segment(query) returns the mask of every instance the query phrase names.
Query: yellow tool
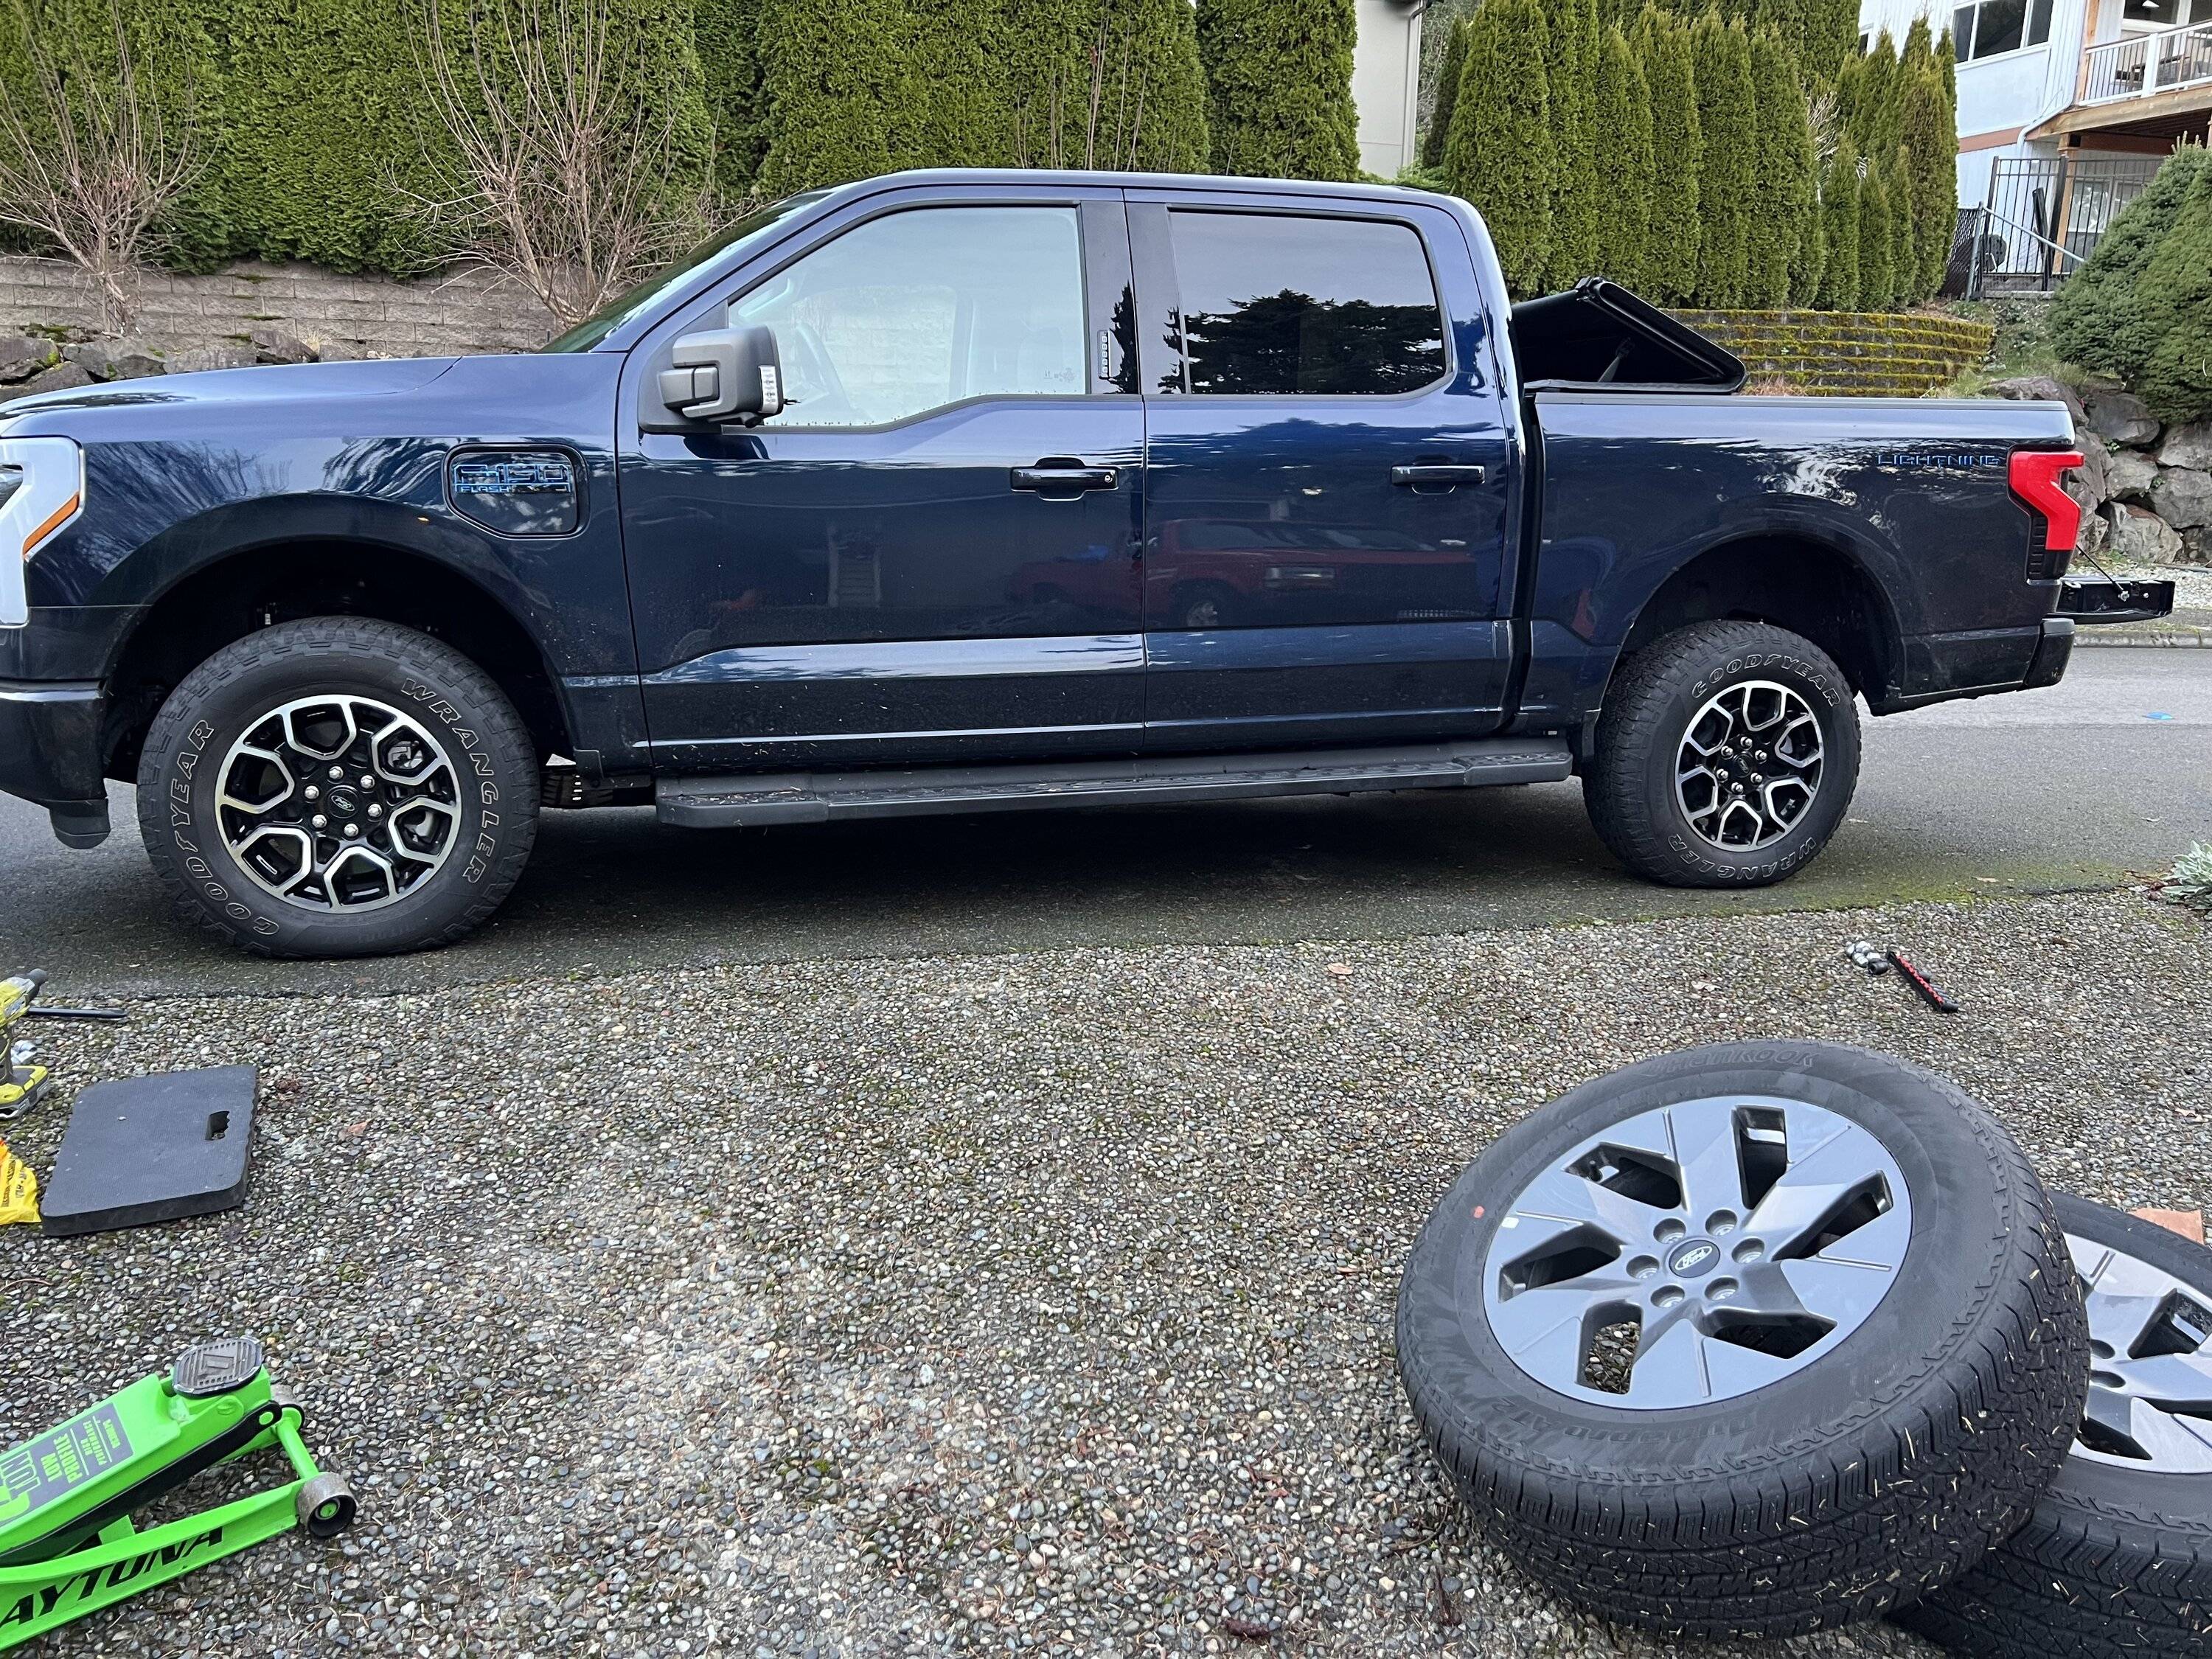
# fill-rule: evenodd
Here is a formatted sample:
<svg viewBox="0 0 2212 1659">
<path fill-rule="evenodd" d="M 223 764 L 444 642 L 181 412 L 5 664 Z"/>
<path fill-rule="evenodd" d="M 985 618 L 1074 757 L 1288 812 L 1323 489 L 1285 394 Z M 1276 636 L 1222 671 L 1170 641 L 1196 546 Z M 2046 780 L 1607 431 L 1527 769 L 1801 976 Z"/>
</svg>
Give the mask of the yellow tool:
<svg viewBox="0 0 2212 1659">
<path fill-rule="evenodd" d="M 47 1067 L 33 1064 L 35 1046 L 27 1042 L 10 1042 L 7 1035 L 11 1028 L 25 1018 L 47 977 L 42 971 L 35 970 L 0 981 L 0 1121 L 20 1117 L 34 1107 L 52 1086 Z"/>
</svg>

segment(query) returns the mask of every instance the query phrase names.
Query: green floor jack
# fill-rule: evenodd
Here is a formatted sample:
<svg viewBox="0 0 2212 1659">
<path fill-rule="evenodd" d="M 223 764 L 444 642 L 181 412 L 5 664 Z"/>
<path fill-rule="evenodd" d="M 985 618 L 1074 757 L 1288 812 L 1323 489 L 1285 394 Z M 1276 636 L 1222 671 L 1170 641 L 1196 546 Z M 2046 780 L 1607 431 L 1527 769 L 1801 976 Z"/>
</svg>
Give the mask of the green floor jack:
<svg viewBox="0 0 2212 1659">
<path fill-rule="evenodd" d="M 0 1455 L 0 1652 L 46 1635 L 64 1623 L 167 1582 L 300 1525 L 318 1539 L 342 1533 L 355 1519 L 356 1498 L 343 1478 L 319 1471 L 301 1440 L 300 1406 L 268 1376 L 258 1342 L 240 1337 L 197 1347 L 181 1355 L 168 1376 L 143 1378 L 47 1434 Z M 282 1449 L 296 1478 L 285 1485 L 201 1512 L 137 1531 L 129 1516 L 219 1463 L 270 1447 Z"/>
</svg>

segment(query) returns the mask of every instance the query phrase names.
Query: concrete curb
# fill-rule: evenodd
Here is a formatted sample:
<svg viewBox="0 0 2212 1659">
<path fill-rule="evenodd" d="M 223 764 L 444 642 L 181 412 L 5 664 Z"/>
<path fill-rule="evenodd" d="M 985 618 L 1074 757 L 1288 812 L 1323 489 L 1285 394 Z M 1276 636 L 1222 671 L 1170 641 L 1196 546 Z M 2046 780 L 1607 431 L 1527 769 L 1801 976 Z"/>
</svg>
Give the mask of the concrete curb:
<svg viewBox="0 0 2212 1659">
<path fill-rule="evenodd" d="M 2111 648 L 2212 648 L 2212 629 L 2133 631 L 2126 628 L 2079 627 L 2074 637 L 2077 647 Z"/>
</svg>

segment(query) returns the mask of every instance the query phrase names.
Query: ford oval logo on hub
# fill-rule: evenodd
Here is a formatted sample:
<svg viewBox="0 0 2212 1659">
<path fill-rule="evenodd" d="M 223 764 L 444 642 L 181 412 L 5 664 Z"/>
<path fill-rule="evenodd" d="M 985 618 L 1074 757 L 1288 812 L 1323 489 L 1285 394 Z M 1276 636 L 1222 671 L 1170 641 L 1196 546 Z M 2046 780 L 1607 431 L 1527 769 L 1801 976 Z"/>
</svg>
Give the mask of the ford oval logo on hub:
<svg viewBox="0 0 2212 1659">
<path fill-rule="evenodd" d="M 1720 1253 L 1717 1246 L 1706 1240 L 1693 1240 L 1685 1243 L 1672 1253 L 1668 1259 L 1668 1271 L 1678 1277 L 1692 1277 L 1709 1270 L 1718 1260 Z"/>
</svg>

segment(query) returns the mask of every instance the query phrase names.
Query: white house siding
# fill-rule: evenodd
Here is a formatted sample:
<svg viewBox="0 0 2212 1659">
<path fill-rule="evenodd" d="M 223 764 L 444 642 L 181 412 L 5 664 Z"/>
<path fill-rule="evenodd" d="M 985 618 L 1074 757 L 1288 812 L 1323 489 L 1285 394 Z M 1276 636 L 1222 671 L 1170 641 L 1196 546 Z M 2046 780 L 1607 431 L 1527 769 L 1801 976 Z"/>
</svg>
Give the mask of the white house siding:
<svg viewBox="0 0 2212 1659">
<path fill-rule="evenodd" d="M 1362 167 L 1388 179 L 1414 159 L 1422 14 L 1427 0 L 1357 0 L 1358 30 L 1352 81 Z"/>
</svg>

